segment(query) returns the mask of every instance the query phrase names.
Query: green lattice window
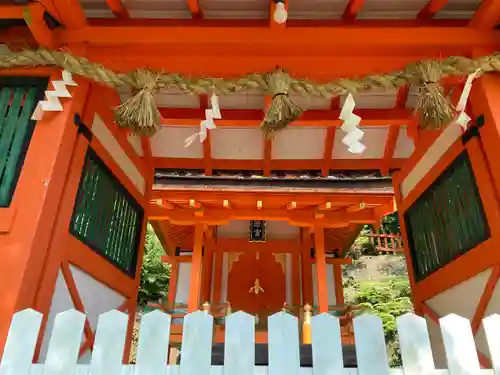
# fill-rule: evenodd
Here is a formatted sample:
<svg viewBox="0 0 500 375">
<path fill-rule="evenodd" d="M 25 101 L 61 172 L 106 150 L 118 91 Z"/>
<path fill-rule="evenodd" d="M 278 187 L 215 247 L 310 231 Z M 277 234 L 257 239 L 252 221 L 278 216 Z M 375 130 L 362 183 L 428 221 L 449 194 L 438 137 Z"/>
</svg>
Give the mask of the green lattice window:
<svg viewBox="0 0 500 375">
<path fill-rule="evenodd" d="M 8 77 L 0 77 L 0 207 L 8 207 L 11 202 L 25 158 L 35 125 L 35 121 L 30 119 L 37 101 L 43 98 L 43 93 L 47 86 L 48 78 Z"/>
<path fill-rule="evenodd" d="M 464 151 L 415 202 L 405 213 L 405 221 L 408 234 L 410 251 L 416 280 L 420 281 L 478 245 L 490 237 L 490 231 L 476 183 L 471 164 L 466 151 Z"/>
<path fill-rule="evenodd" d="M 70 224 L 70 232 L 93 250 L 106 258 L 133 278 L 135 272 L 143 215 L 143 210 L 91 148 L 87 153 L 78 191 Z"/>
</svg>

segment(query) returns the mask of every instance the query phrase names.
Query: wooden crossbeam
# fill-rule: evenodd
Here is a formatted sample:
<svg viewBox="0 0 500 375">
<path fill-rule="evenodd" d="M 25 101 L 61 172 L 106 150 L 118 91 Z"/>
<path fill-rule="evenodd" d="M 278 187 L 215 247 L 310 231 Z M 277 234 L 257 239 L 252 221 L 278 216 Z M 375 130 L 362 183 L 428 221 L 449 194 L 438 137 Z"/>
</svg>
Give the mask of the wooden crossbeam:
<svg viewBox="0 0 500 375">
<path fill-rule="evenodd" d="M 355 109 L 354 112 L 362 118 L 361 125 L 365 126 L 396 125 L 403 126 L 407 125 L 412 114 L 412 109 L 398 108 L 396 109 Z M 219 126 L 260 126 L 264 114 L 263 110 L 254 109 L 250 110 L 240 109 L 221 109 L 222 119 L 214 122 Z M 306 110 L 300 118 L 290 125 L 305 126 L 320 126 L 337 127 L 343 125 L 339 117 L 341 109 L 336 109 L 314 110 Z M 195 125 L 199 125 L 199 121 L 205 118 L 205 108 L 194 109 L 186 108 L 158 108 L 166 124 L 191 126 Z"/>
<path fill-rule="evenodd" d="M 317 55 L 318 51 L 327 51 L 331 54 L 335 51 L 348 55 L 361 48 L 365 49 L 367 54 L 374 53 L 380 54 L 405 50 L 412 50 L 415 54 L 422 48 L 452 47 L 468 48 L 498 45 L 499 37 L 496 33 L 482 32 L 465 27 L 425 27 L 419 28 L 403 27 L 287 27 L 279 34 L 268 27 L 170 27 L 162 26 L 140 27 L 110 27 L 88 26 L 72 30 L 61 30 L 58 35 L 61 43 L 80 43 L 85 42 L 110 46 L 114 45 L 159 44 L 176 46 L 176 53 L 197 51 L 197 54 L 218 54 L 233 46 L 232 54 L 245 51 L 245 57 L 265 52 L 278 55 L 284 51 L 300 51 L 301 55 Z"/>
</svg>

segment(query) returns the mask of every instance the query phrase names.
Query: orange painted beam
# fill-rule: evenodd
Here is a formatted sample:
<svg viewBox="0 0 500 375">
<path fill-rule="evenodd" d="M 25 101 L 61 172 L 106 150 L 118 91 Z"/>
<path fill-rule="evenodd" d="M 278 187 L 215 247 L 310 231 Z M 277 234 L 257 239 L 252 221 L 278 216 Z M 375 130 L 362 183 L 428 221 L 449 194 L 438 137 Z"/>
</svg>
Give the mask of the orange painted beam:
<svg viewBox="0 0 500 375">
<path fill-rule="evenodd" d="M 384 156 L 383 158 L 384 162 L 380 170 L 382 175 L 384 176 L 388 175 L 390 168 L 391 163 L 393 156 L 395 150 L 400 128 L 392 125 L 389 129 L 384 152 Z"/>
<path fill-rule="evenodd" d="M 302 56 L 333 55 L 347 56 L 360 53 L 379 56 L 388 53 L 392 55 L 414 53 L 421 53 L 423 49 L 439 51 L 446 56 L 448 50 L 460 49 L 465 50 L 484 47 L 497 47 L 500 38 L 495 32 L 481 31 L 465 27 L 422 27 L 417 29 L 402 27 L 287 27 L 279 33 L 268 27 L 162 27 L 158 26 L 144 27 L 109 27 L 87 26 L 72 30 L 57 30 L 58 41 L 65 44 L 76 43 L 88 43 L 114 46 L 140 44 L 159 44 L 165 46 L 169 52 L 173 51 L 177 54 L 202 54 L 216 55 L 229 52 L 236 55 L 252 56 L 267 54 L 266 58 L 296 51 Z M 57 0 L 67 2 L 71 0 Z"/>
<path fill-rule="evenodd" d="M 348 3 L 343 15 L 343 19 L 348 21 L 352 21 L 356 19 L 357 15 L 363 6 L 365 2 L 365 0 L 349 0 L 349 3 Z"/>
<path fill-rule="evenodd" d="M 271 168 L 272 160 L 271 158 L 272 154 L 272 141 L 270 140 L 264 140 L 264 149 L 263 170 L 263 175 L 267 177 L 270 176 L 272 167 Z"/>
<path fill-rule="evenodd" d="M 414 112 L 411 109 L 401 108 L 395 109 L 357 109 L 353 112 L 361 117 L 361 126 L 371 126 L 392 125 L 407 126 Z M 264 114 L 264 110 L 222 109 L 221 112 L 223 120 L 215 120 L 216 126 L 260 126 Z M 342 109 L 336 108 L 337 109 L 314 110 L 306 110 L 298 120 L 290 124 L 292 126 L 312 126 L 341 127 L 342 121 L 338 119 Z M 205 108 L 196 109 L 182 108 L 159 108 L 161 114 L 165 121 L 165 125 L 188 126 L 199 125 L 199 122 L 205 118 Z"/>
<path fill-rule="evenodd" d="M 469 25 L 474 28 L 482 30 L 490 30 L 495 28 L 499 24 L 500 20 L 500 0 L 483 0 L 480 6 L 474 15 Z"/>
<path fill-rule="evenodd" d="M 121 19 L 99 18 L 92 18 L 87 21 L 90 26 L 132 26 L 141 27 L 160 26 L 221 27 L 270 27 L 269 19 L 163 19 L 139 18 Z M 342 19 L 287 19 L 286 25 L 293 27 L 341 27 L 345 26 L 374 27 L 423 27 L 427 26 L 434 27 L 466 27 L 470 21 L 462 19 L 409 19 L 391 20 L 389 24 L 387 20 L 375 19 L 358 19 L 350 21 Z"/>
<path fill-rule="evenodd" d="M 215 240 L 207 240 L 204 247 L 216 253 L 219 252 L 240 252 L 243 247 L 246 251 L 263 252 L 286 253 L 299 253 L 301 250 L 300 242 L 296 240 L 268 240 L 262 243 L 257 243 L 249 242 L 247 238 L 232 238 L 220 237 Z"/>
<path fill-rule="evenodd" d="M 448 0 L 429 0 L 429 1 L 425 7 L 418 13 L 417 18 L 417 19 L 422 20 L 428 19 L 431 18 L 445 6 L 448 2 Z"/>
<path fill-rule="evenodd" d="M 385 163 L 385 159 L 332 159 L 328 169 L 333 170 L 379 170 Z M 154 167 L 160 169 L 204 169 L 204 159 L 182 158 L 171 158 L 155 157 L 153 160 Z M 274 170 L 294 171 L 299 170 L 321 170 L 324 166 L 323 160 L 319 159 L 315 160 L 283 160 L 273 159 L 272 166 Z M 213 159 L 212 164 L 212 169 L 225 170 L 262 170 L 262 160 L 241 160 L 219 159 Z M 398 169 L 403 167 L 406 163 L 408 159 L 392 159 L 389 166 L 390 169 Z"/>
<path fill-rule="evenodd" d="M 33 3 L 26 7 L 23 13 L 24 18 L 34 38 L 38 43 L 42 47 L 53 49 L 59 45 L 54 38 L 53 34 L 45 22 L 44 16 L 45 8 L 39 3 Z"/>
<path fill-rule="evenodd" d="M 256 200 L 261 200 L 264 206 L 282 207 L 283 209 L 287 209 L 287 205 L 293 201 L 302 206 L 317 206 L 327 201 L 331 201 L 333 206 L 349 206 L 363 203 L 373 206 L 390 204 L 393 200 L 393 193 L 382 193 L 373 194 L 321 193 L 317 192 L 309 193 L 295 193 L 283 192 L 275 193 L 248 191 L 238 191 L 237 193 L 229 191 L 210 191 L 206 190 L 190 191 L 167 189 L 163 190 L 155 188 L 152 192 L 152 199 L 161 199 L 170 200 L 173 202 L 186 202 L 192 199 L 201 202 L 221 203 L 225 200 L 229 200 L 234 204 L 238 206 L 248 206 L 255 207 Z"/>
<path fill-rule="evenodd" d="M 106 0 L 106 3 L 117 19 L 125 19 L 129 18 L 129 14 L 128 11 L 124 5 L 121 0 Z"/>
<path fill-rule="evenodd" d="M 6 19 L 4 20 L 15 19 L 23 19 L 23 12 L 27 7 L 20 5 L 4 5 L 0 6 L 0 19 Z"/>
<path fill-rule="evenodd" d="M 314 210 L 309 209 L 305 210 L 267 209 L 244 209 L 236 210 L 214 209 L 205 209 L 202 216 L 195 210 L 186 209 L 166 210 L 152 205 L 148 211 L 149 220 L 168 220 L 177 225 L 192 225 L 196 223 L 201 223 L 209 225 L 221 225 L 233 220 L 271 220 L 286 221 L 293 225 L 306 227 L 310 227 L 316 224 L 320 224 L 323 228 L 340 228 L 347 227 L 350 223 L 361 224 L 368 224 L 375 223 L 378 218 L 375 209 L 367 209 L 356 212 L 347 212 L 344 210 L 339 210 L 331 212 L 325 211 L 320 218 L 315 217 Z"/>
<path fill-rule="evenodd" d="M 330 167 L 332 163 L 332 154 L 335 140 L 336 128 L 330 126 L 327 130 L 327 134 L 325 140 L 324 148 L 323 163 L 321 170 L 322 170 L 322 176 L 329 176 Z"/>
<path fill-rule="evenodd" d="M 57 11 L 63 23 L 68 30 L 78 30 L 84 28 L 87 24 L 86 16 L 80 3 L 79 0 L 52 0 Z"/>
</svg>

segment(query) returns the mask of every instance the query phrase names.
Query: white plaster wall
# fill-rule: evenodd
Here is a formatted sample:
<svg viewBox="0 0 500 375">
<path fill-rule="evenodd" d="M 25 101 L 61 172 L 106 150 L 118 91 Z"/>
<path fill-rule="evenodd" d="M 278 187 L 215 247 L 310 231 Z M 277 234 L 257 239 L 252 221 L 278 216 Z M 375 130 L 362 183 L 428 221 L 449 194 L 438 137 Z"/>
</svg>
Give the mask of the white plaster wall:
<svg viewBox="0 0 500 375">
<path fill-rule="evenodd" d="M 266 225 L 267 233 L 267 239 L 273 239 L 277 240 L 282 239 L 297 239 L 299 242 L 300 236 L 300 228 L 296 226 L 290 226 L 287 222 L 283 221 L 267 221 Z"/>
<path fill-rule="evenodd" d="M 130 158 L 122 148 L 102 119 L 96 114 L 95 114 L 92 126 L 92 132 L 110 155 L 131 181 L 141 194 L 145 194 L 145 180 L 135 165 Z"/>
<path fill-rule="evenodd" d="M 449 314 L 453 313 L 468 319 L 472 319 L 484 290 L 484 288 L 491 273 L 491 269 L 489 269 L 451 288 L 446 290 L 432 298 L 426 301 L 426 303 L 438 316 L 443 317 Z"/>
<path fill-rule="evenodd" d="M 327 264 L 326 267 L 327 284 L 328 294 L 328 302 L 329 306 L 336 304 L 336 299 L 335 290 L 333 264 Z M 312 275 L 313 281 L 312 279 L 313 289 L 313 297 L 314 305 L 318 306 L 318 299 L 317 276 L 316 265 L 314 262 L 312 265 Z"/>
<path fill-rule="evenodd" d="M 183 262 L 184 263 L 179 263 L 179 267 L 177 285 L 176 293 L 175 298 L 175 304 L 187 304 L 189 296 L 190 280 L 192 265 L 191 263 L 187 263 Z"/>
<path fill-rule="evenodd" d="M 468 279 L 426 301 L 427 306 L 431 308 L 440 318 L 453 313 L 472 321 L 480 300 L 492 271 L 488 269 Z M 487 316 L 493 313 L 500 313 L 500 288 L 497 284 L 485 314 Z M 484 331 L 481 326 L 475 336 L 476 346 L 478 350 L 488 357 L 489 357 Z M 441 334 L 438 327 L 439 334 L 430 335 L 432 345 L 437 347 L 442 346 L 442 341 Z M 444 351 L 444 347 L 440 349 Z"/>
<path fill-rule="evenodd" d="M 218 237 L 237 238 L 249 238 L 250 224 L 248 220 L 233 220 L 225 224 L 218 227 L 217 232 Z"/>
<path fill-rule="evenodd" d="M 142 146 L 141 137 L 140 136 L 129 133 L 127 137 L 128 140 L 134 150 L 138 155 L 142 157 L 143 155 L 143 150 Z"/>
<path fill-rule="evenodd" d="M 104 284 L 94 278 L 79 268 L 72 266 L 70 266 L 71 271 L 78 290 L 79 295 L 81 299 L 85 309 L 89 323 L 93 331 L 97 328 L 98 316 L 101 314 L 120 307 L 126 300 L 126 298 Z"/>
<path fill-rule="evenodd" d="M 408 196 L 409 192 L 415 188 L 416 186 L 453 144 L 462 134 L 462 130 L 461 126 L 453 122 L 452 124 L 448 125 L 434 143 L 426 152 L 419 162 L 415 166 L 412 170 L 406 177 L 401 184 L 401 192 L 403 199 Z"/>
<path fill-rule="evenodd" d="M 74 266 L 70 265 L 70 269 L 80 298 L 92 331 L 95 332 L 97 327 L 98 317 L 102 314 L 111 310 L 119 308 L 126 300 L 126 298 L 94 278 L 84 271 Z M 46 355 L 55 317 L 59 313 L 74 308 L 68 287 L 60 270 L 57 278 L 49 314 L 47 326 L 42 342 L 41 352 L 39 358 L 39 362 L 44 362 Z M 90 351 L 78 359 L 80 363 L 89 363 L 90 359 Z M 85 343 L 85 338 L 82 334 L 82 343 Z"/>
<path fill-rule="evenodd" d="M 54 291 L 50 308 L 46 327 L 44 335 L 42 341 L 41 349 L 38 361 L 41 363 L 45 362 L 50 336 L 53 328 L 55 316 L 59 313 L 70 309 L 74 309 L 74 305 L 67 287 L 65 282 L 61 271 L 59 271 Z M 82 342 L 84 340 L 82 334 Z"/>
<path fill-rule="evenodd" d="M 329 305 L 336 305 L 337 303 L 336 299 L 335 288 L 334 269 L 332 264 L 327 264 L 326 272 L 327 274 L 327 281 L 328 297 Z"/>
</svg>

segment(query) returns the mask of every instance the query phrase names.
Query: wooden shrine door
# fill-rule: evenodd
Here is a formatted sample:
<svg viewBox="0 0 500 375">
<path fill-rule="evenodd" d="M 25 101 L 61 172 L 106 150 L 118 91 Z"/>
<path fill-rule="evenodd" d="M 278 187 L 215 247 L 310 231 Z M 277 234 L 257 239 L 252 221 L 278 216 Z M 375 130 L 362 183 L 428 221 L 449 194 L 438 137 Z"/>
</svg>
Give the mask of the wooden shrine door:
<svg viewBox="0 0 500 375">
<path fill-rule="evenodd" d="M 235 261 L 230 270 L 228 277 L 228 300 L 231 304 L 233 311 L 242 310 L 253 315 L 258 314 L 261 319 L 265 318 L 273 313 L 280 311 L 286 301 L 286 280 L 284 270 L 281 264 L 276 260 L 274 255 L 268 252 L 259 252 L 247 251 L 241 255 L 237 261 Z M 255 294 L 255 282 L 257 279 L 260 286 L 259 292 Z"/>
</svg>

